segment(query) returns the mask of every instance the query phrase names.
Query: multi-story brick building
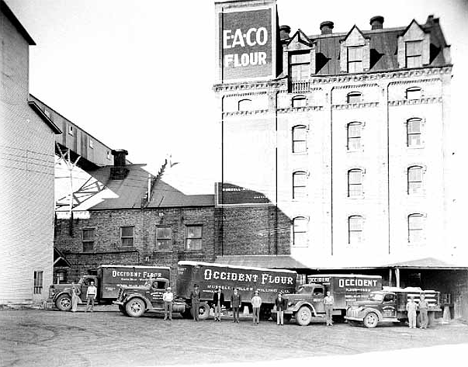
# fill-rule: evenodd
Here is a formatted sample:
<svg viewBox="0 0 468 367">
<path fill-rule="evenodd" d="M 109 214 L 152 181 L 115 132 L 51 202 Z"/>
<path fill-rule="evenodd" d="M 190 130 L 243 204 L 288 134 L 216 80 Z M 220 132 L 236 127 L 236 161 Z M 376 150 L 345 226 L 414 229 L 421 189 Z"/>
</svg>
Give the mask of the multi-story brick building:
<svg viewBox="0 0 468 367">
<path fill-rule="evenodd" d="M 214 195 L 185 195 L 160 179 L 164 166 L 158 176 L 153 176 L 143 169 L 143 165 L 129 164 L 125 158 L 127 152 L 123 150 L 114 151 L 114 165 L 87 171 L 104 189 L 74 209 L 72 218 L 67 210 L 57 213 L 55 240 L 56 246 L 64 255 L 70 264 L 70 269 L 55 269 L 65 274 L 55 277 L 64 281 L 71 281 L 83 274 L 95 271 L 100 264 L 145 264 L 170 266 L 172 270 L 172 281 L 176 280 L 177 262 L 181 260 L 213 261 L 215 257 L 215 234 Z"/>
<path fill-rule="evenodd" d="M 217 194 L 220 208 L 274 207 L 290 220 L 290 232 L 280 240 L 289 244 L 292 257 L 315 269 L 382 272 L 388 283 L 406 285 L 432 285 L 427 269 L 454 270 L 442 260 L 450 258 L 453 249 L 447 240 L 446 160 L 447 156 L 446 134 L 450 110 L 450 84 L 452 69 L 450 50 L 437 19 L 430 15 L 424 24 L 417 21 L 395 28 L 384 28 L 384 18 L 378 15 L 370 20 L 370 30 L 357 26 L 335 33 L 333 21 L 322 22 L 319 35 L 307 35 L 300 30 L 292 33 L 289 26 L 279 26 L 275 0 L 221 1 L 216 3 L 218 77 L 214 89 L 219 102 L 219 116 L 222 127 L 222 181 Z M 258 195 L 237 195 L 237 202 L 231 199 L 231 187 L 239 187 L 238 193 L 254 192 Z M 239 259 L 225 258 L 217 261 L 234 263 Z"/>
<path fill-rule="evenodd" d="M 41 111 L 36 103 L 29 99 L 29 46 L 35 45 L 34 41 L 4 1 L 0 0 L 0 169 L 0 226 L 2 234 L 0 241 L 0 304 L 42 302 L 48 297 L 48 285 L 52 283 L 53 257 L 54 185 L 54 147 L 55 135 L 60 133 L 60 129 Z"/>
</svg>

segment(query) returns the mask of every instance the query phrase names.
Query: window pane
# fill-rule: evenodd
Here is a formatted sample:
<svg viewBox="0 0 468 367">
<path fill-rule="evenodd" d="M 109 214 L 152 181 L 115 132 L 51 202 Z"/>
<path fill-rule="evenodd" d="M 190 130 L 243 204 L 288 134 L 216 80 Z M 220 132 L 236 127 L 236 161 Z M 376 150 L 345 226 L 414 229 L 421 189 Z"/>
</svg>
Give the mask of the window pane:
<svg viewBox="0 0 468 367">
<path fill-rule="evenodd" d="M 348 144 L 348 149 L 351 150 L 357 150 L 361 148 L 361 138 L 350 138 Z"/>
<path fill-rule="evenodd" d="M 83 241 L 90 241 L 94 240 L 94 229 L 83 229 Z"/>
<path fill-rule="evenodd" d="M 349 183 L 352 184 L 361 184 L 362 180 L 362 171 L 360 170 L 353 170 L 349 171 Z"/>
<path fill-rule="evenodd" d="M 349 235 L 349 243 L 352 244 L 357 244 L 362 243 L 362 232 L 358 231 L 354 232 L 350 232 Z"/>
<path fill-rule="evenodd" d="M 419 88 L 411 88 L 406 90 L 406 98 L 409 99 L 420 99 L 421 97 L 421 89 Z"/>
<path fill-rule="evenodd" d="M 238 102 L 238 111 L 246 111 L 251 109 L 251 104 L 252 101 L 248 99 L 245 99 Z"/>
<path fill-rule="evenodd" d="M 408 146 L 411 147 L 420 146 L 421 144 L 421 139 L 420 134 L 413 134 L 408 136 Z"/>
<path fill-rule="evenodd" d="M 307 151 L 307 146 L 305 141 L 294 141 L 293 146 L 293 152 L 296 153 L 302 153 Z"/>
<path fill-rule="evenodd" d="M 362 93 L 351 93 L 347 95 L 347 103 L 357 103 L 361 102 Z"/>
<path fill-rule="evenodd" d="M 351 73 L 358 73 L 363 71 L 362 61 L 354 61 L 352 62 L 348 62 L 348 72 Z"/>
<path fill-rule="evenodd" d="M 363 47 L 348 47 L 348 60 L 349 62 L 356 61 L 362 61 L 363 57 Z"/>
<path fill-rule="evenodd" d="M 133 237 L 133 228 L 135 227 L 121 227 L 121 232 L 122 237 Z"/>
<path fill-rule="evenodd" d="M 160 239 L 158 239 L 157 242 L 156 247 L 156 251 L 170 251 L 171 249 L 171 244 L 172 240 Z"/>
<path fill-rule="evenodd" d="M 300 54 L 291 54 L 290 57 L 290 62 L 291 64 L 306 63 L 310 63 L 310 54 L 308 53 L 302 53 Z"/>
<path fill-rule="evenodd" d="M 422 168 L 420 167 L 411 167 L 408 171 L 409 180 L 412 181 L 422 181 Z"/>
<path fill-rule="evenodd" d="M 421 120 L 411 120 L 409 121 L 408 122 L 408 132 L 411 133 L 420 133 L 421 131 Z"/>
<path fill-rule="evenodd" d="M 351 231 L 362 230 L 362 217 L 356 216 L 354 216 L 349 218 L 349 227 Z"/>
<path fill-rule="evenodd" d="M 406 42 L 406 55 L 409 56 L 420 56 L 422 53 L 422 41 L 409 41 L 411 42 Z"/>
<path fill-rule="evenodd" d="M 408 56 L 406 59 L 406 66 L 409 68 L 417 67 L 421 67 L 422 65 L 422 57 L 420 56 Z"/>
<path fill-rule="evenodd" d="M 348 136 L 351 137 L 360 137 L 361 135 L 361 124 L 359 123 L 353 123 L 348 125 Z"/>
<path fill-rule="evenodd" d="M 294 233 L 294 239 L 293 237 L 294 246 L 304 247 L 307 246 L 307 234 L 305 233 Z"/>
<path fill-rule="evenodd" d="M 125 247 L 133 247 L 133 238 L 123 238 L 121 239 L 122 243 L 122 246 Z"/>
<path fill-rule="evenodd" d="M 187 238 L 201 238 L 202 236 L 202 227 L 200 226 L 187 226 Z"/>
<path fill-rule="evenodd" d="M 303 172 L 296 172 L 295 174 L 294 172 L 293 179 L 294 183 L 292 184 L 295 186 L 305 186 L 307 181 L 307 177 L 305 173 Z"/>
<path fill-rule="evenodd" d="M 202 240 L 200 239 L 187 239 L 186 244 L 186 250 L 201 250 L 202 248 Z"/>
<path fill-rule="evenodd" d="M 156 235 L 158 239 L 171 239 L 172 237 L 172 229 L 170 228 L 160 228 L 158 227 L 156 231 L 157 231 Z"/>
<path fill-rule="evenodd" d="M 423 226 L 422 219 L 423 219 L 422 215 L 418 215 L 420 214 L 416 215 L 413 215 L 409 216 L 408 225 L 409 223 L 409 229 L 412 230 L 422 230 Z"/>
<path fill-rule="evenodd" d="M 298 126 L 293 128 L 293 139 L 296 140 L 305 140 L 306 138 L 306 128 L 303 126 Z"/>
<path fill-rule="evenodd" d="M 292 103 L 292 107 L 305 107 L 307 105 L 307 101 L 305 97 L 296 97 L 298 98 L 293 98 Z"/>
<path fill-rule="evenodd" d="M 94 242 L 83 242 L 83 252 L 93 252 L 94 248 Z"/>
</svg>

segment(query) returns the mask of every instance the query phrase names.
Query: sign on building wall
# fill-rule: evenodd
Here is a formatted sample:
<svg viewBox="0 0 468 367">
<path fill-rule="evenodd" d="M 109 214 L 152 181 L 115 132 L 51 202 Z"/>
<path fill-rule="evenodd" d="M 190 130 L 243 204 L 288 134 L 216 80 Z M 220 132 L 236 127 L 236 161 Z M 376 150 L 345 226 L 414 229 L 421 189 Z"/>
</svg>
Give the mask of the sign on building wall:
<svg viewBox="0 0 468 367">
<path fill-rule="evenodd" d="M 273 8 L 262 8 L 264 9 L 222 12 L 219 13 L 219 49 L 220 63 L 222 76 L 220 78 L 224 81 L 240 79 L 263 78 L 274 76 L 274 53 L 276 37 L 275 25 L 276 16 L 273 16 Z"/>
</svg>

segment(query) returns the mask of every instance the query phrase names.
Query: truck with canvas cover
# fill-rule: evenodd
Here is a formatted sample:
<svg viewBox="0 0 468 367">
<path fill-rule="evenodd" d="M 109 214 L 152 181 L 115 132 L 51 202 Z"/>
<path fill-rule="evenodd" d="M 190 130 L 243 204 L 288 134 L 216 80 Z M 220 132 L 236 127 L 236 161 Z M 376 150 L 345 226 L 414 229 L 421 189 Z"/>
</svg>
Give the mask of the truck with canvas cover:
<svg viewBox="0 0 468 367">
<path fill-rule="evenodd" d="M 429 326 L 433 324 L 436 313 L 441 311 L 440 302 L 440 292 L 433 290 L 423 290 L 417 287 L 400 288 L 394 287 L 384 287 L 383 290 L 371 292 L 368 300 L 358 301 L 348 308 L 345 318 L 352 325 L 361 324 L 368 328 L 375 328 L 379 323 L 386 322 L 401 323 L 406 322 L 408 318 L 406 309 L 406 305 L 410 297 L 413 297 L 416 303 L 419 304 L 421 294 L 425 294 L 425 298 L 429 305 L 428 312 Z M 417 325 L 420 325 L 420 315 L 418 310 L 417 317 Z"/>
<path fill-rule="evenodd" d="M 122 265 L 100 265 L 97 270 L 96 275 L 83 275 L 75 286 L 79 289 L 79 296 L 82 301 L 86 301 L 86 291 L 92 280 L 99 291 L 95 300 L 100 303 L 110 303 L 117 298 L 121 287 L 124 286 L 139 286 L 144 285 L 149 278 L 170 277 L 170 267 L 154 266 Z M 67 311 L 71 309 L 71 292 L 72 284 L 69 283 L 65 284 L 54 284 L 49 287 L 49 299 L 55 304 L 57 308 L 63 311 Z"/>
<path fill-rule="evenodd" d="M 334 298 L 334 306 L 333 315 L 344 316 L 348 307 L 354 302 L 367 298 L 371 291 L 382 290 L 382 277 L 373 275 L 339 274 L 320 274 L 318 275 L 309 275 L 306 280 L 310 283 L 300 286 L 296 294 L 287 294 L 283 297 L 287 298 L 288 306 L 284 313 L 285 320 L 289 320 L 294 317 L 297 324 L 304 326 L 309 325 L 314 317 L 323 317 L 325 313 L 324 298 L 328 290 Z"/>
<path fill-rule="evenodd" d="M 291 293 L 295 291 L 297 273 L 293 271 L 224 265 L 204 262 L 180 261 L 178 267 L 177 287 L 174 293 L 173 312 L 177 312 L 186 318 L 192 317 L 192 308 L 190 296 L 195 284 L 199 285 L 200 293 L 200 303 L 199 318 L 203 320 L 208 318 L 213 302 L 213 296 L 217 287 L 221 287 L 225 297 L 225 305 L 228 306 L 234 288 L 238 289 L 241 296 L 243 305 L 250 305 L 250 301 L 255 290 L 258 290 L 262 299 L 261 316 L 265 319 L 269 318 L 278 292 Z M 169 284 L 169 279 L 156 279 L 152 288 L 132 287 L 123 287 L 118 298 L 114 303 L 118 305 L 125 314 L 135 317 L 141 316 L 146 310 L 163 311 L 162 293 Z"/>
</svg>

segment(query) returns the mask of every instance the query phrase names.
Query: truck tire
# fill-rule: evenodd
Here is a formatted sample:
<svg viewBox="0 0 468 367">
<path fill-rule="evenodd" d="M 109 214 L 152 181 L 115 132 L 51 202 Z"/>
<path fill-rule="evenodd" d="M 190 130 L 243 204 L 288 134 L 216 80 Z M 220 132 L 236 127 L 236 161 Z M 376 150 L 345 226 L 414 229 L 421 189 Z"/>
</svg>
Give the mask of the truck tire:
<svg viewBox="0 0 468 367">
<path fill-rule="evenodd" d="M 307 326 L 311 322 L 312 316 L 312 312 L 309 307 L 305 306 L 302 306 L 296 313 L 295 315 L 296 323 L 301 326 Z"/>
<path fill-rule="evenodd" d="M 71 304 L 71 299 L 70 295 L 66 294 L 61 294 L 57 299 L 55 303 L 57 308 L 62 311 L 67 311 L 71 310 L 72 305 Z"/>
<path fill-rule="evenodd" d="M 370 312 L 364 317 L 363 322 L 364 326 L 368 328 L 375 328 L 378 324 L 379 320 L 378 315 L 374 312 Z"/>
<path fill-rule="evenodd" d="M 125 305 L 125 310 L 128 316 L 133 317 L 140 317 L 146 310 L 146 306 L 144 301 L 140 298 L 131 298 Z"/>
<path fill-rule="evenodd" d="M 200 320 L 204 320 L 208 319 L 210 312 L 210 306 L 206 303 L 200 303 L 199 312 L 199 318 Z"/>
</svg>

